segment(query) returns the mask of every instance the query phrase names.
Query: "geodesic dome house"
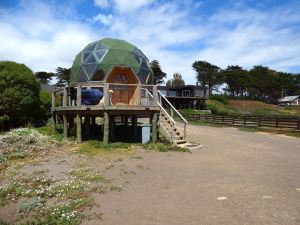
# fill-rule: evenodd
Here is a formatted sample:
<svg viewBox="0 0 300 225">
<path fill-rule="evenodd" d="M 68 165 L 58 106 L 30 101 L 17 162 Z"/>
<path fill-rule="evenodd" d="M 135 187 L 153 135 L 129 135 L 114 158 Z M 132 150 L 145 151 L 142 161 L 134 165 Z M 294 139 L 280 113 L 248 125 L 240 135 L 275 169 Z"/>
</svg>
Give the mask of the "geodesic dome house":
<svg viewBox="0 0 300 225">
<path fill-rule="evenodd" d="M 97 81 L 103 82 L 116 83 L 132 83 L 151 84 L 153 79 L 153 74 L 150 68 L 148 59 L 142 52 L 142 51 L 135 46 L 123 40 L 106 38 L 89 44 L 76 56 L 71 69 L 71 73 L 70 84 Z M 123 74 L 123 76 L 117 76 L 117 74 Z"/>
</svg>

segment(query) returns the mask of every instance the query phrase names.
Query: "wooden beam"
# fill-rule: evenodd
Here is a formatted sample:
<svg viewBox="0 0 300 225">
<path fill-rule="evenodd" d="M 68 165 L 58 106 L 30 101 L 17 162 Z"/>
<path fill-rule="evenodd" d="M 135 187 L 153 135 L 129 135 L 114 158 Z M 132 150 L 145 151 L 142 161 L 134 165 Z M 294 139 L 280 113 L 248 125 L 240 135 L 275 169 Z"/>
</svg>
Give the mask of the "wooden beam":
<svg viewBox="0 0 300 225">
<path fill-rule="evenodd" d="M 152 142 L 156 143 L 158 138 L 157 123 L 158 118 L 157 113 L 154 113 L 152 119 Z"/>
<path fill-rule="evenodd" d="M 82 143 L 82 118 L 80 114 L 78 113 L 76 116 L 76 125 L 77 137 L 77 141 L 78 143 Z"/>
<path fill-rule="evenodd" d="M 104 112 L 104 122 L 103 137 L 103 142 L 104 144 L 108 144 L 109 142 L 109 118 L 110 120 L 109 115 L 107 112 Z"/>
</svg>

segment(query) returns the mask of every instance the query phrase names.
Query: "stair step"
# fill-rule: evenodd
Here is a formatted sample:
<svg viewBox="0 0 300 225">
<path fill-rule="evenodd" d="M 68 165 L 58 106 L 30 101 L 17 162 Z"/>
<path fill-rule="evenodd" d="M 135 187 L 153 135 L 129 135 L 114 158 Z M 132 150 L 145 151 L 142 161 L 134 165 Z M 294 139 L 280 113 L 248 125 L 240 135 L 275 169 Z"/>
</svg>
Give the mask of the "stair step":
<svg viewBox="0 0 300 225">
<path fill-rule="evenodd" d="M 186 143 L 188 141 L 184 140 L 176 140 L 174 141 L 177 145 Z"/>
</svg>

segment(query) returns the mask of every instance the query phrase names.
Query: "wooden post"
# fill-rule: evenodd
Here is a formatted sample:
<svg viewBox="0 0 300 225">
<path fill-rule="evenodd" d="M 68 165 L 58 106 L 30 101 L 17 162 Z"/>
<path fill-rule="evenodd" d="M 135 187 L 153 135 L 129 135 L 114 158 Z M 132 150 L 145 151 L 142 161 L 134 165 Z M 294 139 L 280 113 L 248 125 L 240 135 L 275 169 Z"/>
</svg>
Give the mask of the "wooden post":
<svg viewBox="0 0 300 225">
<path fill-rule="evenodd" d="M 156 143 L 157 141 L 158 134 L 157 129 L 157 122 L 158 116 L 157 118 L 157 113 L 154 113 L 152 119 L 152 142 Z"/>
<path fill-rule="evenodd" d="M 137 139 L 138 131 L 137 122 L 137 118 L 138 117 L 134 116 L 133 115 L 132 120 L 133 134 L 135 139 Z"/>
<path fill-rule="evenodd" d="M 298 119 L 297 126 L 297 130 L 300 130 L 300 119 Z"/>
<path fill-rule="evenodd" d="M 52 133 L 55 134 L 56 132 L 57 118 L 56 114 L 54 112 L 52 115 L 53 120 Z"/>
<path fill-rule="evenodd" d="M 107 112 L 104 112 L 104 125 L 103 138 L 103 142 L 104 144 L 108 144 L 109 142 L 109 116 Z"/>
<path fill-rule="evenodd" d="M 82 102 L 81 93 L 81 86 L 79 85 L 77 85 L 77 97 L 76 104 L 77 106 L 81 106 L 81 100 Z"/>
<path fill-rule="evenodd" d="M 137 103 L 136 101 L 137 106 L 140 106 L 141 104 L 141 84 L 139 83 L 137 87 Z"/>
<path fill-rule="evenodd" d="M 68 100 L 68 95 L 67 90 L 65 87 L 63 90 L 63 107 L 66 107 L 67 105 L 67 100 L 68 102 L 67 98 Z"/>
<path fill-rule="evenodd" d="M 279 119 L 277 118 L 275 119 L 276 125 L 275 124 L 276 128 L 278 127 L 279 123 Z"/>
<path fill-rule="evenodd" d="M 244 127 L 246 127 L 246 123 L 247 117 L 245 116 L 243 117 L 244 121 Z"/>
<path fill-rule="evenodd" d="M 157 106 L 158 97 L 157 86 L 156 84 L 154 87 L 153 85 L 153 106 Z"/>
<path fill-rule="evenodd" d="M 64 138 L 67 138 L 68 136 L 68 123 L 66 114 L 63 114 L 63 132 Z"/>
<path fill-rule="evenodd" d="M 84 138 L 85 136 L 88 140 L 90 137 L 90 118 L 89 116 L 85 116 L 84 121 L 84 136 L 85 134 Z"/>
<path fill-rule="evenodd" d="M 96 117 L 94 115 L 92 118 L 92 125 L 95 126 L 96 124 Z"/>
<path fill-rule="evenodd" d="M 55 108 L 56 97 L 55 92 L 52 92 L 52 108 Z"/>
<path fill-rule="evenodd" d="M 82 118 L 80 114 L 78 113 L 76 116 L 76 129 L 77 133 L 76 131 L 77 135 L 76 135 L 77 137 L 77 141 L 78 143 L 82 143 Z"/>
<path fill-rule="evenodd" d="M 107 83 L 105 83 L 104 86 L 103 91 L 104 89 L 104 106 L 108 106 L 110 101 L 109 85 L 108 83 Z"/>
</svg>

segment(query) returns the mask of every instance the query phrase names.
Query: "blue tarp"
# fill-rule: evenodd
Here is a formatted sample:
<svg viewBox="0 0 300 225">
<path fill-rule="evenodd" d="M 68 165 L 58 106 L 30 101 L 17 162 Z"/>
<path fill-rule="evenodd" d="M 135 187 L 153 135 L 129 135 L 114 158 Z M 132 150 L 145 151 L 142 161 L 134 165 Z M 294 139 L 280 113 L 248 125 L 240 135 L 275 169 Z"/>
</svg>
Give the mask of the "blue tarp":
<svg viewBox="0 0 300 225">
<path fill-rule="evenodd" d="M 103 92 L 99 89 L 82 89 L 82 105 L 94 105 L 98 104 L 100 100 L 101 100 L 103 96 Z"/>
</svg>

